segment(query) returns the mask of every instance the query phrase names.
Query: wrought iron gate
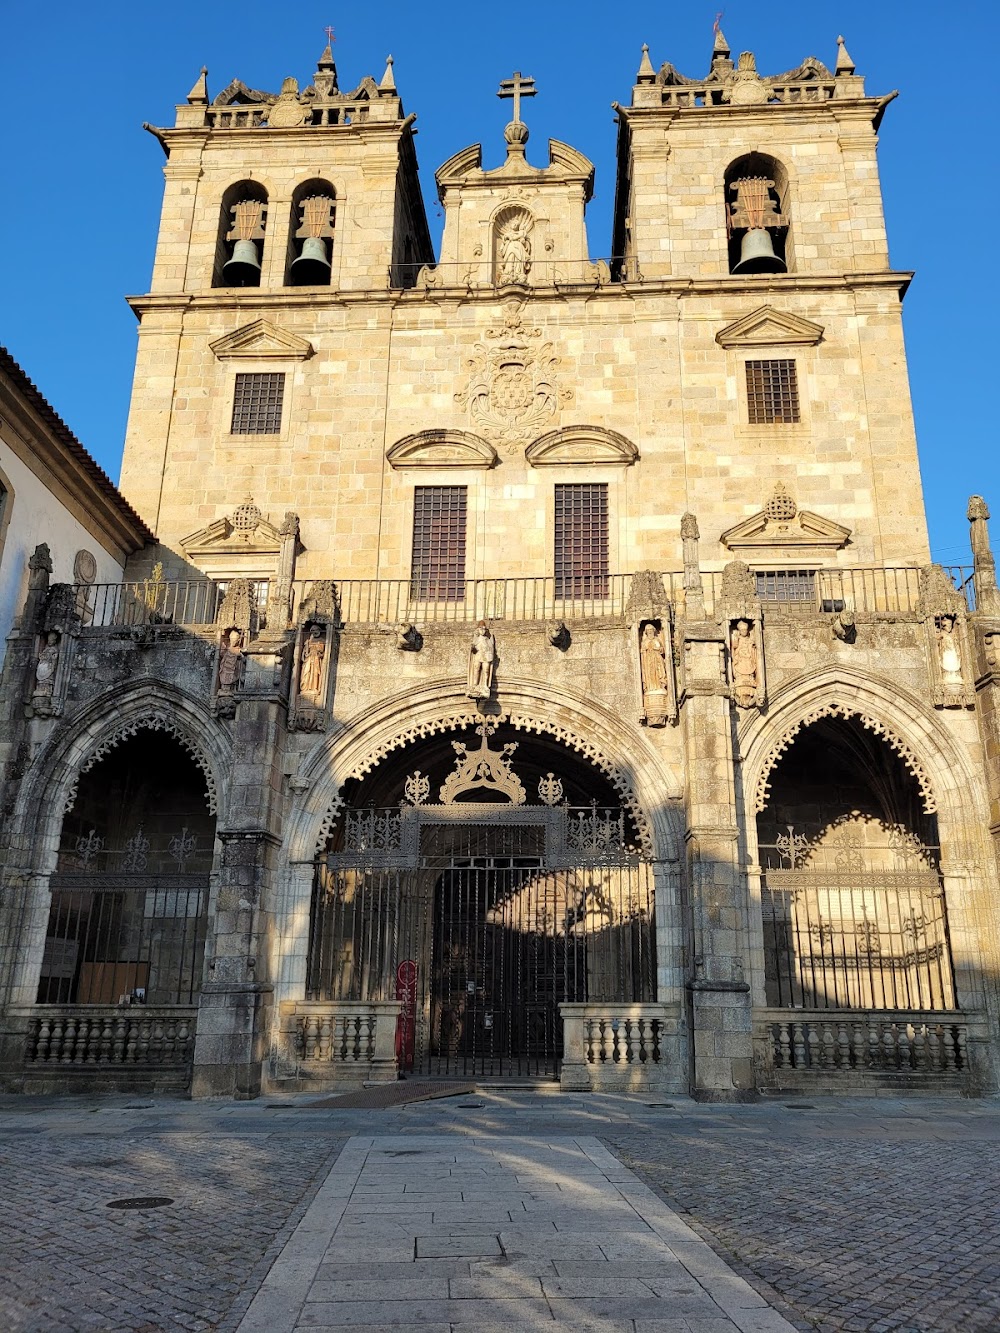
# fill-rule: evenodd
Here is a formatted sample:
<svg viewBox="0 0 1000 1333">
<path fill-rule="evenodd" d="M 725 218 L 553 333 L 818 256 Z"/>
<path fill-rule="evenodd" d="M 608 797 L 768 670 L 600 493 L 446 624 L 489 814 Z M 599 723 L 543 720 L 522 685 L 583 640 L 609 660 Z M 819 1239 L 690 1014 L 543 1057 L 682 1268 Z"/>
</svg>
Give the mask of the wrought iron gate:
<svg viewBox="0 0 1000 1333">
<path fill-rule="evenodd" d="M 456 805 L 348 813 L 342 851 L 329 853 L 318 862 L 311 920 L 308 999 L 365 1001 L 398 998 L 404 1002 L 396 1046 L 401 1068 L 433 1076 L 556 1077 L 562 1050 L 561 1002 L 595 1000 L 638 1002 L 656 998 L 652 882 L 649 865 L 626 846 L 620 810 L 541 808 Z"/>
</svg>

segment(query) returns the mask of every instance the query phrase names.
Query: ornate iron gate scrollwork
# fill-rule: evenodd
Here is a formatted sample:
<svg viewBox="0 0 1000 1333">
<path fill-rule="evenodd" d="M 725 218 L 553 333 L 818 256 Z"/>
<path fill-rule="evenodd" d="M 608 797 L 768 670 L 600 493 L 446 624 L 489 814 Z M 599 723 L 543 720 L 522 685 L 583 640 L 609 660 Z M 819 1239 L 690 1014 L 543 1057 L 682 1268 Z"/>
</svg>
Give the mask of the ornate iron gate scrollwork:
<svg viewBox="0 0 1000 1333">
<path fill-rule="evenodd" d="M 397 1044 L 401 1062 L 426 1075 L 556 1077 L 562 1050 L 560 1003 L 589 1001 L 641 1002 L 655 999 L 655 941 L 652 876 L 648 862 L 628 843 L 628 819 L 619 809 L 463 804 L 346 811 L 338 850 L 318 860 L 310 929 L 308 999 L 370 1003 L 395 997 L 399 966 L 411 962 L 416 971 L 412 1038 Z"/>
</svg>

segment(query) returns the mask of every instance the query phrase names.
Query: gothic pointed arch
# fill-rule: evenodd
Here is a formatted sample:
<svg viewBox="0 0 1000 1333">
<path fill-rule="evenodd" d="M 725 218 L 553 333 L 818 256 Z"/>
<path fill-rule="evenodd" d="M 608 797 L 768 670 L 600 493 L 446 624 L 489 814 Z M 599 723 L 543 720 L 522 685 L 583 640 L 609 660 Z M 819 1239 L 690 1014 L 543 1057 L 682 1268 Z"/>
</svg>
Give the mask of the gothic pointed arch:
<svg viewBox="0 0 1000 1333">
<path fill-rule="evenodd" d="M 635 821 L 644 849 L 658 861 L 679 860 L 682 835 L 680 807 L 683 787 L 679 773 L 667 768 L 640 733 L 607 709 L 564 690 L 527 681 L 507 680 L 504 685 L 500 717 L 516 732 L 551 737 L 593 765 L 611 785 Z M 386 757 L 419 739 L 454 730 L 468 732 L 481 718 L 476 709 L 451 682 L 436 682 L 419 691 L 396 695 L 319 744 L 300 769 L 301 802 L 291 816 L 287 840 L 291 861 L 311 861 L 317 847 L 322 845 L 342 807 L 341 789 L 350 778 L 364 776 Z"/>
<path fill-rule="evenodd" d="M 749 719 L 741 736 L 742 763 L 748 807 L 758 811 L 766 803 L 768 780 L 778 760 L 802 728 L 823 717 L 858 718 L 861 726 L 884 739 L 899 756 L 916 781 L 926 810 L 936 812 L 943 822 L 942 841 L 948 833 L 952 856 L 973 863 L 982 856 L 978 831 L 988 823 L 988 811 L 977 798 L 978 787 L 965 752 L 930 709 L 895 681 L 883 680 L 840 666 L 789 681 L 771 701 L 767 715 Z"/>
<path fill-rule="evenodd" d="M 217 814 L 231 760 L 231 744 L 227 733 L 198 700 L 171 685 L 148 681 L 113 696 L 103 696 L 86 708 L 66 731 L 56 735 L 35 760 L 27 782 L 23 782 L 12 821 L 15 836 L 20 835 L 28 861 L 54 849 L 65 813 L 73 806 L 80 777 L 123 742 L 145 731 L 169 735 L 191 756 L 204 778 L 209 812 Z"/>
</svg>

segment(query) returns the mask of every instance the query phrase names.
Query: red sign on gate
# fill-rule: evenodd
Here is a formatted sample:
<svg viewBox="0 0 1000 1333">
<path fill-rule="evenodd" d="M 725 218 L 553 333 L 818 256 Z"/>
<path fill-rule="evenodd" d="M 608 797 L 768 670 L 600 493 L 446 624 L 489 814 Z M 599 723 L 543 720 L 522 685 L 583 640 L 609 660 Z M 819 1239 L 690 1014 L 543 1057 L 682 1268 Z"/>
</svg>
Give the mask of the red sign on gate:
<svg viewBox="0 0 1000 1333">
<path fill-rule="evenodd" d="M 396 973 L 396 999 L 402 1001 L 402 1008 L 397 1020 L 395 1043 L 395 1051 L 399 1072 L 413 1071 L 415 1048 L 415 1030 L 418 968 L 414 960 L 405 960 L 398 965 Z"/>
</svg>

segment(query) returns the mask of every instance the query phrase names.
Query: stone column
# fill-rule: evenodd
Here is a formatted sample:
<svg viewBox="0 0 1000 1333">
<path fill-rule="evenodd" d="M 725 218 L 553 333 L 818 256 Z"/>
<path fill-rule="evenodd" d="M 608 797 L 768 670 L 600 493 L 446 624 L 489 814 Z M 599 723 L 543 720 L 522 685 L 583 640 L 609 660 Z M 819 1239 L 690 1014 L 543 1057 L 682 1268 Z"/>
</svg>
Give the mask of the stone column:
<svg viewBox="0 0 1000 1333">
<path fill-rule="evenodd" d="M 731 707 L 726 679 L 724 630 L 714 623 L 687 624 L 684 629 L 684 683 L 681 714 L 686 754 L 687 792 L 687 859 L 690 926 L 689 1018 L 692 1037 L 692 1096 L 704 1101 L 740 1101 L 754 1098 L 750 990 L 744 975 L 747 939 L 746 889 L 740 869 Z"/>
<path fill-rule="evenodd" d="M 280 871 L 281 786 L 287 685 L 286 648 L 284 641 L 259 639 L 246 648 L 246 672 L 235 704 L 233 762 L 224 826 L 217 831 L 221 850 L 215 906 L 206 949 L 205 979 L 200 996 L 192 1088 L 192 1096 L 228 1095 L 247 1100 L 259 1095 L 273 992 L 269 971 L 271 914 Z"/>
</svg>

